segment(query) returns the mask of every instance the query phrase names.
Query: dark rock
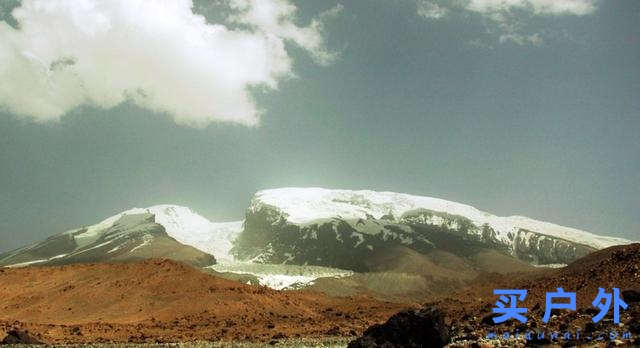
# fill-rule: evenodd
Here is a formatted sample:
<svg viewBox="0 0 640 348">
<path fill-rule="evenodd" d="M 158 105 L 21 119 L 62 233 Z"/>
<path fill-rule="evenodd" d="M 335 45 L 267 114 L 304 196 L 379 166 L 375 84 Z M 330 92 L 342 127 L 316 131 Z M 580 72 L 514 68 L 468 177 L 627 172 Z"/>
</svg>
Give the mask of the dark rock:
<svg viewBox="0 0 640 348">
<path fill-rule="evenodd" d="M 635 311 L 631 313 L 631 321 L 627 323 L 629 328 L 629 331 L 634 334 L 640 334 L 640 311 Z"/>
<path fill-rule="evenodd" d="M 445 346 L 449 342 L 450 338 L 449 330 L 444 323 L 444 316 L 441 311 L 433 307 L 416 310 L 410 310 L 401 312 L 394 315 L 385 323 L 380 325 L 375 325 L 367 329 L 362 336 L 349 344 L 348 348 L 381 347 L 432 347 L 436 348 Z"/>
<path fill-rule="evenodd" d="M 590 307 L 590 308 L 585 309 L 584 312 L 585 314 L 593 316 L 599 313 L 599 310 L 595 308 Z"/>
<path fill-rule="evenodd" d="M 596 326 L 593 322 L 589 322 L 585 325 L 584 332 L 588 333 L 592 333 L 596 331 L 597 327 Z"/>
<path fill-rule="evenodd" d="M 633 333 L 634 334 L 640 334 L 640 322 L 631 322 L 633 323 L 629 324 L 629 332 Z"/>
<path fill-rule="evenodd" d="M 545 337 L 539 337 L 537 333 L 537 332 L 532 334 L 532 339 L 527 341 L 527 347 L 534 347 L 545 346 L 551 344 L 551 341 L 545 333 Z"/>
<path fill-rule="evenodd" d="M 74 327 L 71 329 L 71 333 L 75 335 L 82 335 L 81 330 L 79 327 Z"/>
<path fill-rule="evenodd" d="M 43 343 L 28 333 L 28 331 L 24 331 L 17 329 L 11 329 L 6 333 L 7 335 L 0 343 L 1 344 L 43 344 Z"/>
<path fill-rule="evenodd" d="M 626 291 L 622 291 L 622 296 L 624 301 L 629 304 L 630 303 L 635 303 L 640 302 L 640 291 L 632 290 L 624 290 Z"/>
<path fill-rule="evenodd" d="M 283 334 L 285 333 L 280 332 L 275 334 L 272 337 L 273 340 L 279 340 L 287 338 L 287 335 Z"/>
<path fill-rule="evenodd" d="M 481 322 L 482 324 L 491 326 L 496 325 L 496 324 L 493 319 L 493 318 L 499 316 L 493 313 L 482 318 Z"/>
<path fill-rule="evenodd" d="M 465 324 L 462 329 L 464 333 L 470 333 L 474 331 L 474 329 L 471 325 L 467 324 Z"/>
<path fill-rule="evenodd" d="M 325 332 L 327 333 L 325 334 L 332 336 L 336 336 L 341 335 L 341 332 L 339 327 L 338 326 L 334 326 Z"/>
</svg>

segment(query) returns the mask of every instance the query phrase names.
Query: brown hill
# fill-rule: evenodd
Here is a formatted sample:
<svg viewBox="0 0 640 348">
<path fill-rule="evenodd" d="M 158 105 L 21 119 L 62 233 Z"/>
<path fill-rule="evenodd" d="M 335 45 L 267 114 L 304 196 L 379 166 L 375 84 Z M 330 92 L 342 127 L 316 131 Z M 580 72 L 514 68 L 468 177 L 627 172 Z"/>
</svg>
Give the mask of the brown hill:
<svg viewBox="0 0 640 348">
<path fill-rule="evenodd" d="M 530 308 L 538 307 L 544 311 L 546 291 L 554 292 L 559 286 L 568 292 L 577 292 L 577 308 L 590 308 L 599 288 L 603 286 L 609 293 L 614 286 L 622 290 L 640 289 L 640 244 L 633 244 L 629 245 L 616 246 L 595 252 L 563 268 L 543 270 L 536 273 L 502 275 L 498 274 L 487 274 L 477 279 L 473 285 L 452 296 L 449 301 L 479 302 L 486 307 L 486 303 L 492 306 L 496 299 L 492 291 L 499 288 L 512 289 L 528 289 L 528 294 L 523 304 Z"/>
<path fill-rule="evenodd" d="M 108 227 L 100 228 L 91 227 L 68 231 L 54 235 L 41 242 L 5 253 L 0 254 L 0 266 L 6 266 L 19 267 L 29 265 L 59 265 L 77 263 L 125 261 L 133 261 L 152 258 L 158 258 L 169 259 L 202 267 L 215 264 L 216 260 L 213 256 L 191 246 L 182 244 L 167 234 L 163 226 L 155 222 L 155 215 L 148 213 L 124 215 Z"/>
<path fill-rule="evenodd" d="M 436 307 L 445 314 L 447 323 L 453 338 L 452 347 L 466 347 L 486 337 L 488 332 L 495 332 L 500 335 L 505 332 L 517 332 L 523 333 L 532 331 L 561 332 L 581 330 L 582 334 L 580 338 L 566 344 L 594 343 L 590 339 L 602 334 L 606 336 L 613 330 L 619 333 L 630 332 L 634 338 L 623 342 L 627 346 L 637 347 L 640 342 L 638 338 L 640 334 L 640 243 L 613 247 L 595 252 L 561 269 L 548 269 L 533 273 L 509 274 L 488 273 L 478 278 L 468 287 L 452 294 L 447 298 L 426 303 L 424 309 Z M 528 293 L 524 302 L 520 303 L 516 306 L 528 308 L 527 322 L 523 324 L 516 320 L 512 320 L 499 324 L 494 324 L 492 311 L 498 297 L 492 293 L 494 289 L 526 289 Z M 620 311 L 620 325 L 612 323 L 612 308 L 604 319 L 596 324 L 592 322 L 592 317 L 600 312 L 591 306 L 600 286 L 610 293 L 613 287 L 619 288 L 629 308 Z M 577 311 L 554 310 L 548 323 L 541 322 L 545 312 L 546 292 L 555 292 L 560 286 L 567 292 L 576 292 Z M 382 327 L 386 337 L 403 337 L 411 333 L 403 329 L 395 329 L 391 324 Z M 533 345 L 552 343 L 547 339 L 529 343 Z"/>
<path fill-rule="evenodd" d="M 462 255 L 438 249 L 422 253 L 404 246 L 395 246 L 375 251 L 362 261 L 370 272 L 356 273 L 350 277 L 338 278 L 324 278 L 316 280 L 309 289 L 335 296 L 350 294 L 366 293 L 380 299 L 403 302 L 410 301 L 422 302 L 446 296 L 467 286 L 490 271 L 501 274 L 520 273 L 540 273 L 541 270 L 502 252 L 486 248 L 478 248 L 467 255 Z"/>
<path fill-rule="evenodd" d="M 29 334 L 37 340 L 50 343 L 129 342 L 169 342 L 203 340 L 269 340 L 274 337 L 301 337 L 331 335 L 356 335 L 370 325 L 383 320 L 406 305 L 378 301 L 366 296 L 333 298 L 313 292 L 301 291 L 281 292 L 262 287 L 255 287 L 215 277 L 177 262 L 165 260 L 149 260 L 135 263 L 106 263 L 0 269 L 0 342 L 4 336 L 3 332 L 28 330 Z"/>
</svg>

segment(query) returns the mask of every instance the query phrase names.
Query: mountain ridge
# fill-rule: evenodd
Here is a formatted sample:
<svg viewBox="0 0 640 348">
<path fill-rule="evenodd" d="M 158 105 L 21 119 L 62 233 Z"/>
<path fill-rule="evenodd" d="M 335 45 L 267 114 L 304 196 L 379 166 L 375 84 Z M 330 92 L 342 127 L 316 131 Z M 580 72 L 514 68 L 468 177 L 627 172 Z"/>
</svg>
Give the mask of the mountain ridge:
<svg viewBox="0 0 640 348">
<path fill-rule="evenodd" d="M 67 231 L 52 236 L 40 242 L 5 253 L 0 254 L 0 266 L 11 267 L 20 267 L 32 265 L 49 265 L 90 262 L 119 261 L 132 261 L 150 258 L 166 258 L 188 263 L 200 267 L 215 264 L 216 260 L 213 256 L 194 247 L 180 243 L 166 232 L 166 228 L 155 221 L 155 215 L 136 211 L 135 213 L 118 215 L 91 226 Z"/>
<path fill-rule="evenodd" d="M 394 256 L 398 246 L 409 248 L 424 255 L 434 250 L 441 250 L 476 263 L 475 256 L 490 250 L 536 265 L 567 264 L 606 245 L 631 243 L 625 239 L 598 235 L 520 216 L 499 217 L 464 204 L 431 197 L 424 197 L 400 193 L 365 190 L 340 190 L 289 187 L 258 191 L 253 197 L 242 221 L 224 222 L 212 222 L 187 207 L 167 204 L 128 209 L 92 225 L 67 231 L 51 237 L 44 241 L 0 255 L 0 265 L 26 266 L 32 264 L 55 264 L 72 261 L 67 254 L 91 248 L 92 252 L 103 251 L 93 260 L 110 260 L 118 249 L 113 240 L 129 245 L 127 250 L 132 258 L 145 257 L 151 253 L 140 253 L 150 242 L 149 232 L 135 232 L 141 225 L 162 235 L 163 247 L 168 250 L 192 250 L 187 253 L 193 256 L 195 251 L 205 260 L 205 255 L 215 258 L 215 262 L 208 261 L 209 265 L 221 262 L 229 265 L 240 262 L 320 266 L 360 272 L 374 271 L 372 260 L 388 250 Z M 53 248 L 53 245 L 67 245 L 58 252 L 34 253 L 34 249 Z M 121 219 L 129 220 L 131 230 L 112 230 Z M 187 261 L 199 265 L 201 261 Z M 132 216 L 139 216 L 133 223 Z M 104 238 L 105 234 L 114 237 Z"/>
<path fill-rule="evenodd" d="M 251 202 L 259 202 L 279 208 L 288 215 L 288 220 L 295 223 L 302 224 L 329 217 L 339 216 L 343 218 L 364 218 L 368 215 L 378 218 L 391 214 L 397 217 L 417 209 L 424 209 L 462 216 L 475 220 L 480 220 L 478 224 L 487 223 L 481 218 L 504 220 L 523 229 L 534 232 L 538 229 L 544 229 L 549 233 L 555 233 L 554 237 L 562 238 L 574 242 L 579 241 L 570 237 L 572 233 L 587 235 L 593 240 L 582 241 L 585 245 L 600 249 L 628 241 L 622 238 L 597 235 L 590 232 L 530 218 L 522 215 L 498 216 L 478 209 L 470 205 L 433 197 L 386 191 L 334 189 L 328 189 L 317 187 L 286 187 L 280 188 L 260 190 L 254 196 Z M 494 225 L 506 224 L 503 220 Z"/>
<path fill-rule="evenodd" d="M 246 212 L 244 230 L 239 235 L 232 252 L 239 259 L 276 263 L 308 264 L 366 271 L 365 260 L 378 248 L 387 248 L 393 245 L 405 245 L 423 253 L 440 248 L 456 249 L 458 254 L 467 254 L 475 249 L 490 247 L 535 265 L 567 264 L 594 251 L 610 246 L 631 243 L 625 239 L 597 235 L 584 231 L 519 216 L 499 217 L 467 205 L 441 199 L 390 192 L 339 190 L 289 187 L 259 191 L 255 194 Z"/>
</svg>

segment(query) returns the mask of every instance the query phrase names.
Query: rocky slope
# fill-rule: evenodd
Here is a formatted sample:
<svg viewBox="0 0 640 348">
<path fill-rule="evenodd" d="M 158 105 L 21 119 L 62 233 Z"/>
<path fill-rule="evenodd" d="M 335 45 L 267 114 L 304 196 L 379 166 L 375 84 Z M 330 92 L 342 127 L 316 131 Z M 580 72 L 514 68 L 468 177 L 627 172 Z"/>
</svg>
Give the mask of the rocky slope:
<svg viewBox="0 0 640 348">
<path fill-rule="evenodd" d="M 265 287 L 253 286 L 212 276 L 192 267 L 172 261 L 152 259 L 138 262 L 120 263 L 78 264 L 59 266 L 0 268 L 0 343 L 6 338 L 15 339 L 25 332 L 35 341 L 53 344 L 84 344 L 101 342 L 138 343 L 211 341 L 247 341 L 268 342 L 274 339 L 331 336 L 354 336 L 370 325 L 384 321 L 389 316 L 405 307 L 401 304 L 381 302 L 365 296 L 334 298 L 313 292 L 299 291 L 280 292 Z"/>
<path fill-rule="evenodd" d="M 348 294 L 366 293 L 381 299 L 399 301 L 409 301 L 422 302 L 447 295 L 464 287 L 475 279 L 482 276 L 488 272 L 494 272 L 502 274 L 517 272 L 534 274 L 545 270 L 533 266 L 497 251 L 489 249 L 480 249 L 473 255 L 464 257 L 442 250 L 434 250 L 423 254 L 404 246 L 394 246 L 374 253 L 366 259 L 364 264 L 368 268 L 368 272 L 354 272 L 351 276 L 337 277 L 328 277 L 317 279 L 305 289 L 318 291 L 336 296 L 341 296 Z"/>
<path fill-rule="evenodd" d="M 126 261 L 150 258 L 165 258 L 180 261 L 199 266 L 206 266 L 215 264 L 215 259 L 212 255 L 188 245 L 183 244 L 167 233 L 167 229 L 155 220 L 158 216 L 146 211 L 140 211 L 136 210 L 120 214 L 95 225 L 65 232 L 48 238 L 42 242 L 6 253 L 0 255 L 0 266 L 18 267 L 32 265 L 66 264 L 80 262 L 119 261 Z"/>
<path fill-rule="evenodd" d="M 582 231 L 520 217 L 498 217 L 465 205 L 434 198 L 386 192 L 335 190 L 311 188 L 285 188 L 258 192 L 247 209 L 245 222 L 214 223 L 185 207 L 169 205 L 130 209 L 91 226 L 65 232 L 31 246 L 0 255 L 0 266 L 21 266 L 80 262 L 133 260 L 152 257 L 166 257 L 204 267 L 219 276 L 278 289 L 293 289 L 306 287 L 332 295 L 367 293 L 383 299 L 399 301 L 421 301 L 443 295 L 463 287 L 484 272 L 528 272 L 536 269 L 531 265 L 549 265 L 564 264 L 609 245 L 629 243 L 622 239 L 599 236 Z"/>
<path fill-rule="evenodd" d="M 285 188 L 257 192 L 246 213 L 244 230 L 239 236 L 232 251 L 237 258 L 272 263 L 313 264 L 362 271 L 370 270 L 366 262 L 375 252 L 397 246 L 405 246 L 421 253 L 427 253 L 433 250 L 444 250 L 458 255 L 469 256 L 487 248 L 499 251 L 535 265 L 567 264 L 596 250 L 614 245 L 630 243 L 624 239 L 600 236 L 583 231 L 517 216 L 499 217 L 462 204 L 434 198 L 387 192 L 336 190 L 316 188 Z"/>
<path fill-rule="evenodd" d="M 403 341 L 418 338 L 421 331 L 438 328 L 437 333 L 448 333 L 446 344 L 450 347 L 498 346 L 507 347 L 541 346 L 552 347 L 584 346 L 589 347 L 615 346 L 634 347 L 640 346 L 640 243 L 603 249 L 560 269 L 548 269 L 538 274 L 514 275 L 505 276 L 496 274 L 488 274 L 478 279 L 469 286 L 454 293 L 446 298 L 425 304 L 422 312 L 436 310 L 444 314 L 447 325 L 444 329 L 437 323 L 424 321 L 423 317 L 411 316 L 402 326 L 394 325 L 391 320 L 384 325 L 367 330 L 362 338 L 354 342 L 353 347 L 404 347 Z M 493 294 L 493 289 L 524 289 L 528 291 L 524 301 L 518 302 L 518 307 L 527 308 L 525 324 L 513 319 L 496 325 L 492 320 L 497 314 L 491 313 L 498 297 Z M 610 293 L 613 287 L 619 288 L 623 300 L 628 304 L 628 308 L 620 310 L 620 324 L 613 323 L 613 309 L 597 324 L 591 319 L 601 311 L 592 304 L 597 295 L 600 286 Z M 560 286 L 565 292 L 576 292 L 576 310 L 554 310 L 548 324 L 542 321 L 546 304 L 546 293 L 556 291 Z M 560 332 L 559 338 L 551 339 L 549 332 Z M 567 331 L 573 336 L 568 340 L 562 337 Z M 418 325 L 428 325 L 420 330 L 411 330 Z M 524 335 L 529 332 L 534 332 L 530 341 Z M 538 339 L 537 332 L 546 332 L 545 336 Z M 504 338 L 505 331 L 512 334 L 508 340 Z M 496 333 L 499 337 L 489 338 L 489 333 Z M 521 334 L 517 340 L 512 336 L 517 332 Z M 623 338 L 623 333 L 629 333 L 631 337 Z M 613 338 L 609 335 L 613 332 L 618 335 Z M 400 317 L 407 318 L 406 312 Z"/>
</svg>

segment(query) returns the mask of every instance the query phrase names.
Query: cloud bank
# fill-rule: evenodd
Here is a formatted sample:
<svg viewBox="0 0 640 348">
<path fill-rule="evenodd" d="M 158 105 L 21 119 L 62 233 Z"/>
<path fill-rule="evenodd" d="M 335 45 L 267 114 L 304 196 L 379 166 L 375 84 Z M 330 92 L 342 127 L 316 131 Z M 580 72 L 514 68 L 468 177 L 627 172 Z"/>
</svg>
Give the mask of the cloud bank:
<svg viewBox="0 0 640 348">
<path fill-rule="evenodd" d="M 41 121 L 56 120 L 69 111 L 82 105 L 110 108 L 127 101 L 151 110 L 170 114 L 178 124 L 204 126 L 217 120 L 255 126 L 258 122 L 260 113 L 248 89 L 254 86 L 277 90 L 278 82 L 293 75 L 291 58 L 285 44 L 294 44 L 305 50 L 320 64 L 326 64 L 336 57 L 326 49 L 322 33 L 323 18 L 331 13 L 321 15 L 306 26 L 295 25 L 296 7 L 287 0 L 225 0 L 226 20 L 222 23 L 210 23 L 202 16 L 192 12 L 192 0 L 24 0 L 12 13 L 18 28 L 0 21 L 0 107 L 12 113 Z"/>
<path fill-rule="evenodd" d="M 522 45 L 526 44 L 539 45 L 544 41 L 539 33 L 528 33 L 521 31 L 522 24 L 532 17 L 539 16 L 563 16 L 567 15 L 578 16 L 590 15 L 597 10 L 597 0 L 417 0 L 417 14 L 428 19 L 440 19 L 446 17 L 452 13 L 476 14 L 485 17 L 491 25 L 490 30 L 498 32 L 499 42 L 511 42 Z"/>
<path fill-rule="evenodd" d="M 515 9 L 531 11 L 536 14 L 543 15 L 560 15 L 564 14 L 579 15 L 584 15 L 593 13 L 596 8 L 595 4 L 597 0 L 470 0 L 465 7 L 468 10 L 481 13 L 491 13 L 507 11 Z"/>
<path fill-rule="evenodd" d="M 417 11 L 418 15 L 426 18 L 439 19 L 444 17 L 448 14 L 449 10 L 445 7 L 441 6 L 434 2 L 421 0 L 417 4 Z"/>
</svg>

